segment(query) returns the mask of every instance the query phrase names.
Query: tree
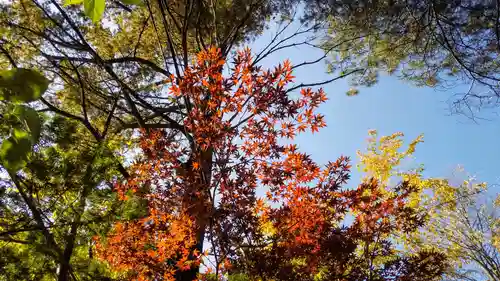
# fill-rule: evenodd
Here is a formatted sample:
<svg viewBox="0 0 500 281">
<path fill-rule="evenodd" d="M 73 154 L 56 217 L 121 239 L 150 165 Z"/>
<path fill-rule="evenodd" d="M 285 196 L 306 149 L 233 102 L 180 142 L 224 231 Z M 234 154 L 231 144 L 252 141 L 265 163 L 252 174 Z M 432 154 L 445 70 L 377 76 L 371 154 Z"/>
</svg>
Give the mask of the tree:
<svg viewBox="0 0 500 281">
<path fill-rule="evenodd" d="M 126 271 L 139 280 L 195 280 L 199 275 L 199 268 L 205 256 L 213 260 L 215 275 L 223 273 L 242 273 L 265 280 L 389 280 L 433 280 L 439 277 L 446 265 L 445 256 L 435 251 L 423 251 L 410 255 L 401 255 L 390 242 L 391 233 L 411 231 L 425 222 L 425 214 L 407 206 L 407 198 L 416 191 L 407 181 L 391 188 L 371 176 L 355 190 L 340 189 L 348 178 L 349 159 L 342 157 L 322 168 L 291 144 L 281 144 L 280 139 L 293 139 L 295 135 L 306 130 L 316 131 L 325 125 L 322 115 L 315 113 L 315 109 L 327 99 L 324 92 L 303 88 L 299 97 L 293 98 L 287 85 L 293 80 L 291 63 L 286 61 L 272 70 L 263 70 L 254 64 L 249 50 L 240 51 L 236 56 L 230 73 L 224 77 L 220 70 L 225 63 L 218 49 L 212 48 L 198 54 L 196 64 L 186 69 L 183 78 L 172 77 L 169 89 L 174 98 L 185 98 L 191 101 L 188 113 L 182 117 L 183 128 L 178 130 L 143 130 L 141 144 L 144 157 L 133 165 L 131 177 L 125 182 L 118 181 L 115 187 L 125 201 L 131 193 L 148 200 L 148 213 L 140 218 L 116 223 L 110 233 L 98 243 L 98 252 L 114 269 Z M 355 222 L 350 226 L 342 228 L 341 223 L 349 211 L 355 214 Z M 266 197 L 259 196 L 257 190 L 265 191 Z"/>
<path fill-rule="evenodd" d="M 422 137 L 417 138 L 406 151 L 398 152 L 402 145 L 401 134 L 397 134 L 377 140 L 373 130 L 368 153 L 359 153 L 362 168 L 368 175 L 388 184 L 390 180 L 403 180 L 416 188 L 415 192 L 409 196 L 408 206 L 427 213 L 427 221 L 417 231 L 395 234 L 395 241 L 404 247 L 406 253 L 415 253 L 421 251 L 438 251 L 445 255 L 448 263 L 443 280 L 483 280 L 487 278 L 491 280 L 498 280 L 499 265 L 498 238 L 500 233 L 498 227 L 499 220 L 498 213 L 498 199 L 494 205 L 491 194 L 492 190 L 488 191 L 486 183 L 477 182 L 472 176 L 454 185 L 450 179 L 423 178 L 424 166 L 408 169 L 396 169 L 404 159 L 412 155 L 415 150 L 416 144 L 421 141 Z"/>
<path fill-rule="evenodd" d="M 0 203 L 0 243 L 2 251 L 0 279 L 5 280 L 108 280 L 114 276 L 105 265 L 95 258 L 91 237 L 99 233 L 106 233 L 111 223 L 118 217 L 126 216 L 132 211 L 130 206 L 121 204 L 108 183 L 118 173 L 113 167 L 114 158 L 107 154 L 101 145 L 92 140 L 92 136 L 79 123 L 61 118 L 51 119 L 43 115 L 44 124 L 40 141 L 35 147 L 35 151 L 29 155 L 27 165 L 19 173 L 9 171 L 8 176 L 3 173 L 0 185 L 1 198 Z"/>
<path fill-rule="evenodd" d="M 98 142 L 104 142 L 108 136 L 118 134 L 131 129 L 146 128 L 183 127 L 176 120 L 190 107 L 182 100 L 173 100 L 165 95 L 164 88 L 168 85 L 171 73 L 180 78 L 197 52 L 213 45 L 219 47 L 224 57 L 229 55 L 235 45 L 246 42 L 263 30 L 268 18 L 283 10 L 286 15 L 290 5 L 285 1 L 233 1 L 216 4 L 212 1 L 145 1 L 144 5 L 125 5 L 116 1 L 109 3 L 102 17 L 103 24 L 93 24 L 81 11 L 79 6 L 63 6 L 59 1 L 30 1 L 20 0 L 1 4 L 0 24 L 3 36 L 1 43 L 0 65 L 4 68 L 22 67 L 41 71 L 52 83 L 48 90 L 39 100 L 38 108 L 78 122 L 85 126 Z M 268 47 L 259 54 L 264 57 L 275 51 L 289 47 L 294 35 L 284 40 L 273 39 Z M 127 178 L 128 173 L 120 162 L 116 161 L 122 175 Z M 291 20 L 283 20 L 285 27 L 290 25 Z M 308 28 L 304 31 L 297 31 L 296 35 L 313 29 Z"/>
<path fill-rule="evenodd" d="M 106 275 L 106 267 L 92 257 L 91 236 L 109 226 L 106 221 L 115 214 L 119 201 L 114 200 L 110 189 L 106 189 L 103 183 L 114 172 L 110 168 L 109 151 L 103 151 L 103 146 L 88 140 L 88 132 L 82 131 L 75 122 L 40 114 L 28 104 L 38 100 L 48 87 L 48 80 L 36 71 L 22 68 L 15 68 L 0 73 L 1 129 L 0 163 L 3 167 L 0 185 L 0 243 L 2 247 L 2 271 L 0 275 L 4 280 L 67 280 L 71 279 L 96 280 Z"/>
<path fill-rule="evenodd" d="M 30 276 L 23 274 L 23 268 L 11 267 L 5 278 L 15 279 L 36 276 L 51 278 L 56 275 L 59 280 L 113 277 L 105 271 L 87 276 L 88 267 L 79 265 L 93 263 L 93 254 L 84 254 L 91 235 L 99 231 L 88 225 L 87 210 L 100 209 L 106 201 L 115 202 L 107 181 L 130 178 L 130 172 L 123 162 L 127 152 L 136 148 L 137 144 L 131 137 L 135 129 L 151 130 L 164 129 L 170 134 L 184 135 L 185 139 L 198 153 L 199 139 L 193 139 L 194 132 L 185 132 L 184 117 L 192 113 L 192 96 L 173 97 L 163 90 L 171 84 L 181 82 L 192 59 L 198 50 L 208 50 L 208 45 L 220 46 L 222 58 L 229 56 L 233 46 L 250 39 L 264 28 L 268 18 L 280 11 L 286 11 L 288 4 L 282 1 L 235 1 L 216 4 L 212 1 L 145 1 L 144 5 L 130 5 L 116 1 L 108 2 L 102 17 L 102 24 L 95 24 L 76 6 L 65 6 L 59 1 L 21 1 L 3 2 L 0 7 L 0 27 L 2 34 L 0 45 L 0 66 L 11 71 L 26 69 L 34 70 L 46 77 L 47 89 L 27 106 L 55 128 L 46 128 L 39 142 L 30 141 L 16 168 L 5 181 L 6 194 L 14 199 L 4 201 L 6 212 L 23 218 L 23 225 L 36 225 L 35 229 L 17 228 L 17 222 L 3 216 L 2 239 L 7 239 L 8 259 L 1 262 L 10 263 L 24 259 Z M 106 214 L 95 211 L 104 217 L 103 230 L 109 221 L 140 216 L 144 208 L 144 197 L 127 202 L 130 210 L 115 211 L 115 206 L 106 206 Z M 297 35 L 312 31 L 312 27 L 297 31 L 286 39 L 278 40 L 278 36 L 292 23 L 285 19 L 283 28 L 259 54 L 254 63 L 274 52 L 294 45 L 290 41 Z M 13 131 L 15 118 L 22 120 L 14 115 L 2 129 L 2 146 Z M 10 105 L 2 100 L 0 110 L 4 113 L 11 111 Z M 187 169 L 197 163 L 193 160 L 185 163 Z M 39 239 L 25 244 L 27 236 Z M 82 147 L 89 148 L 80 155 L 75 155 Z M 334 80 L 310 83 L 317 86 Z M 45 262 L 32 266 L 42 256 Z M 26 193 L 23 198 L 16 197 L 17 192 Z M 2 167 L 7 168 L 9 161 L 2 161 Z M 179 81 L 171 81 L 173 72 Z M 288 89 L 290 92 L 301 87 L 296 86 Z M 207 105 L 212 97 L 205 95 Z M 33 167 L 37 159 L 43 163 Z M 85 170 L 72 171 L 75 166 Z M 53 172 L 44 175 L 40 170 Z M 52 134 L 60 136 L 55 141 Z M 222 73 L 222 65 L 217 69 Z"/>
<path fill-rule="evenodd" d="M 306 129 L 316 131 L 324 125 L 322 116 L 313 112 L 325 98 L 324 93 L 306 88 L 332 82 L 357 70 L 349 71 L 329 80 L 284 87 L 292 81 L 291 70 L 318 62 L 325 57 L 291 66 L 288 62 L 271 71 L 261 71 L 257 63 L 273 52 L 290 47 L 309 44 L 310 38 L 298 43 L 291 42 L 296 36 L 315 31 L 319 25 L 313 24 L 284 38 L 278 38 L 291 24 L 291 20 L 283 19 L 275 37 L 252 61 L 249 50 L 235 54 L 234 69 L 224 69 L 234 47 L 262 30 L 268 17 L 288 7 L 284 1 L 226 2 L 218 6 L 212 1 L 145 1 L 144 5 L 131 5 L 111 1 L 102 16 L 103 25 L 94 25 L 77 6 L 64 7 L 59 1 L 34 1 L 3 2 L 0 15 L 2 67 L 14 69 L 37 69 L 52 82 L 47 91 L 29 106 L 47 115 L 48 123 L 72 124 L 78 131 L 50 129 L 46 133 L 59 132 L 62 138 L 45 138 L 19 173 L 10 173 L 6 190 L 12 198 L 11 189 L 23 194 L 21 200 L 5 200 L 6 213 L 14 211 L 29 225 L 34 224 L 38 228 L 22 231 L 14 238 L 9 231 L 3 237 L 24 242 L 27 235 L 35 236 L 33 257 L 23 258 L 24 246 L 8 247 L 8 263 L 24 258 L 29 264 L 39 256 L 48 261 L 40 267 L 31 267 L 37 276 L 57 275 L 58 280 L 108 278 L 113 276 L 104 265 L 96 275 L 86 275 L 88 267 L 79 265 L 93 262 L 94 252 L 85 254 L 91 236 L 106 232 L 109 221 L 118 219 L 108 236 L 98 243 L 97 253 L 117 269 L 129 269 L 135 277 L 192 280 L 198 276 L 201 257 L 208 255 L 215 259 L 215 273 L 230 271 L 256 272 L 265 277 L 310 279 L 316 276 L 362 280 L 396 279 L 431 280 L 440 274 L 444 265 L 443 255 L 433 252 L 421 252 L 405 256 L 395 251 L 388 238 L 392 232 L 403 231 L 423 223 L 419 210 L 405 207 L 406 198 L 414 193 L 412 185 L 403 182 L 382 198 L 386 185 L 379 180 L 368 180 L 353 191 L 339 191 L 341 183 L 346 177 L 348 164 L 344 158 L 322 169 L 293 146 L 280 145 L 279 138 L 290 138 Z M 127 150 L 137 148 L 131 129 L 140 129 L 142 154 L 132 168 L 122 163 Z M 108 206 L 102 214 L 103 202 L 114 202 L 110 180 L 129 208 L 122 213 Z M 342 228 L 338 225 L 344 210 L 355 210 L 360 214 L 352 227 Z M 274 207 L 255 197 L 257 185 L 267 187 L 271 198 L 281 203 Z M 277 275 L 254 257 L 267 257 L 282 269 Z M 20 270 L 10 267 L 8 278 L 27 278 Z M 17 230 L 16 222 L 5 216 L 5 231 Z M 91 223 L 93 214 L 106 221 L 98 230 Z M 213 245 L 207 254 L 203 247 L 205 241 Z M 384 213 L 390 219 L 381 221 L 376 212 Z M 36 169 L 37 159 L 41 159 L 42 169 Z M 48 177 L 39 170 L 54 171 Z M 81 154 L 75 153 L 82 147 L 89 148 Z M 303 88 L 297 100 L 294 91 Z M 230 71 L 230 77 L 223 77 L 224 70 Z M 333 262 L 332 255 L 345 263 Z M 390 261 L 379 259 L 390 254 Z M 286 262 L 291 255 L 299 257 Z M 299 229 L 296 222 L 305 224 Z"/>
<path fill-rule="evenodd" d="M 496 59 L 500 50 L 500 36 L 498 23 L 500 7 L 496 1 L 445 1 L 437 0 L 415 1 L 323 1 L 304 1 L 306 6 L 304 20 L 329 21 L 329 31 L 321 48 L 331 55 L 330 71 L 342 71 L 361 68 L 353 80 L 354 85 L 373 85 L 377 80 L 380 72 L 392 74 L 421 86 L 441 87 L 447 89 L 455 85 L 470 84 L 470 89 L 464 92 L 460 89 L 453 101 L 453 110 L 474 117 L 476 107 L 498 107 L 499 88 L 498 63 Z"/>
<path fill-rule="evenodd" d="M 433 198 L 427 198 L 423 203 L 429 212 L 430 220 L 420 233 L 411 235 L 407 241 L 407 247 L 416 250 L 435 248 L 443 249 L 454 266 L 448 270 L 446 276 L 448 280 L 483 280 L 487 278 L 491 280 L 500 280 L 499 229 L 498 201 L 491 200 L 491 194 L 492 190 L 488 190 L 486 183 L 481 183 L 470 177 L 462 183 L 449 189 L 449 196 L 437 196 Z"/>
</svg>

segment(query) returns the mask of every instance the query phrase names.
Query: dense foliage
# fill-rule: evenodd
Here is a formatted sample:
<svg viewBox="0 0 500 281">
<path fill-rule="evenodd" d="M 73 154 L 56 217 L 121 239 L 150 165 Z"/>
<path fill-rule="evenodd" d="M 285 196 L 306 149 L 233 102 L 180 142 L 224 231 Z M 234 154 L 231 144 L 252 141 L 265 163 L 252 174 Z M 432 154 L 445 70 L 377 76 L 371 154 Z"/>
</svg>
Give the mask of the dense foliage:
<svg viewBox="0 0 500 281">
<path fill-rule="evenodd" d="M 187 69 L 182 79 L 174 79 L 170 89 L 173 96 L 181 98 L 187 96 L 193 106 L 183 122 L 183 129 L 168 134 L 163 131 L 143 132 L 141 147 L 147 157 L 134 165 L 132 177 L 124 184 L 118 184 L 117 189 L 126 201 L 128 191 L 148 200 L 148 215 L 136 220 L 117 223 L 106 242 L 99 246 L 103 258 L 110 262 L 113 268 L 129 270 L 140 279 L 192 280 L 196 277 L 197 269 L 204 256 L 214 259 L 216 274 L 227 272 L 242 272 L 263 280 L 310 280 L 317 278 L 328 280 L 428 280 L 437 279 L 445 267 L 445 256 L 437 252 L 422 251 L 409 256 L 398 254 L 389 238 L 393 233 L 413 231 L 424 224 L 426 214 L 406 206 L 408 197 L 418 191 L 405 181 L 391 189 L 372 177 L 353 190 L 342 190 L 348 178 L 349 163 L 347 158 L 342 157 L 322 168 L 306 155 L 299 152 L 296 145 L 281 145 L 279 139 L 292 139 L 296 134 L 306 130 L 316 131 L 325 125 L 322 116 L 315 113 L 315 109 L 326 100 L 325 93 L 302 89 L 299 99 L 290 99 L 286 86 L 292 80 L 290 63 L 286 62 L 271 71 L 264 71 L 253 65 L 249 50 L 238 52 L 230 77 L 224 77 L 218 69 L 224 64 L 219 51 L 212 49 L 199 54 L 195 67 Z M 355 222 L 347 228 L 341 224 L 348 213 L 355 213 Z M 266 196 L 258 196 L 257 191 L 264 192 Z"/>
<path fill-rule="evenodd" d="M 456 1 L 426 0 L 403 1 L 395 0 L 384 1 L 372 0 L 350 1 L 339 0 L 329 1 L 324 0 L 314 1 L 306 1 L 305 21 L 328 21 L 328 31 L 321 48 L 331 55 L 330 71 L 358 70 L 352 81 L 356 85 L 373 85 L 381 74 L 390 73 L 420 86 L 440 87 L 446 89 L 455 88 L 457 95 L 451 99 L 453 112 L 464 113 L 473 118 L 477 113 L 477 107 L 497 107 L 499 94 L 498 55 L 500 51 L 499 12 L 500 7 L 498 1 L 480 0 L 460 0 Z M 352 90 L 351 94 L 358 93 Z"/>
<path fill-rule="evenodd" d="M 436 1 L 310 1 L 116 0 L 16 0 L 0 2 L 0 263 L 0 280 L 222 280 L 249 280 L 430 281 L 445 278 L 475 278 L 460 266 L 471 264 L 485 276 L 498 280 L 498 220 L 493 203 L 475 213 L 478 222 L 470 224 L 471 209 L 484 185 L 450 184 L 447 180 L 424 178 L 422 168 L 399 170 L 400 163 L 413 154 L 420 137 L 403 150 L 402 133 L 380 138 L 371 130 L 368 151 L 359 153 L 360 167 L 365 174 L 358 186 L 349 186 L 350 160 L 342 156 L 323 166 L 300 151 L 293 138 L 303 132 L 316 132 L 327 125 L 316 109 L 328 99 L 320 86 L 355 73 L 360 84 L 374 84 L 377 71 L 386 70 L 429 85 L 439 84 L 443 72 L 463 75 L 488 89 L 487 97 L 496 96 L 495 29 L 492 3 L 454 1 L 446 4 Z M 273 53 L 297 46 L 308 46 L 326 51 L 316 61 L 284 62 L 269 70 L 259 65 Z M 340 75 L 324 81 L 294 82 L 293 70 L 323 61 L 332 52 L 338 58 L 329 64 Z M 279 27 L 267 46 L 253 54 L 249 48 L 238 48 L 264 31 L 271 20 Z M 300 17 L 304 22 L 296 31 L 288 32 Z M 329 36 L 324 42 L 314 41 L 322 37 L 325 26 Z"/>
</svg>

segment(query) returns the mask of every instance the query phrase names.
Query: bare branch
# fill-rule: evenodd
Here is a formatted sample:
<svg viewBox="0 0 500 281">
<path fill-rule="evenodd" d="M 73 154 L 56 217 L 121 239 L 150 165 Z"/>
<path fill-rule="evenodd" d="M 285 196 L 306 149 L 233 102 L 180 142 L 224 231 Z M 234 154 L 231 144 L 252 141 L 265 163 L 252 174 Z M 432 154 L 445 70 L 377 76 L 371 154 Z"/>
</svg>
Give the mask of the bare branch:
<svg viewBox="0 0 500 281">
<path fill-rule="evenodd" d="M 287 93 L 300 88 L 307 87 L 311 87 L 324 85 L 346 77 L 356 72 L 363 71 L 363 69 L 355 69 L 350 71 L 336 77 L 324 81 L 313 83 L 302 83 L 289 89 L 286 91 Z"/>
<path fill-rule="evenodd" d="M 76 62 L 85 62 L 98 64 L 102 63 L 107 65 L 111 65 L 117 63 L 127 63 L 134 62 L 139 63 L 145 65 L 158 72 L 166 76 L 170 76 L 172 74 L 167 70 L 163 69 L 154 63 L 146 59 L 138 57 L 123 57 L 105 60 L 100 61 L 95 58 L 73 57 L 57 56 L 45 54 L 46 57 L 57 60 L 63 60 L 65 59 Z"/>
</svg>

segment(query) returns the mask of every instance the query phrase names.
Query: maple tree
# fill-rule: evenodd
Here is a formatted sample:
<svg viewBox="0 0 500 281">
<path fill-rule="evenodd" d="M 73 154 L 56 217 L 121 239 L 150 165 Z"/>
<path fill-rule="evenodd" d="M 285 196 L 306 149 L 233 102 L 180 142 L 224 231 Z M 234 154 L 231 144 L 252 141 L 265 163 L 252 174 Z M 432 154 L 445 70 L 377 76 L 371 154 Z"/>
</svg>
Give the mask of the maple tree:
<svg viewBox="0 0 500 281">
<path fill-rule="evenodd" d="M 133 136 L 136 128 L 155 129 L 164 128 L 183 133 L 185 125 L 181 122 L 191 109 L 189 98 L 171 98 L 164 90 L 172 73 L 176 73 L 176 79 L 181 79 L 191 59 L 198 50 L 206 50 L 208 45 L 218 45 L 224 58 L 238 44 L 251 39 L 265 29 L 269 18 L 288 6 L 284 1 L 144 1 L 144 5 L 129 5 L 125 2 L 107 1 L 101 24 L 92 23 L 79 7 L 57 0 L 14 0 L 0 3 L 0 66 L 12 73 L 19 69 L 41 74 L 47 78 L 38 81 L 39 90 L 20 112 L 11 112 L 10 104 L 3 99 L 0 103 L 1 114 L 10 118 L 2 118 L 2 144 L 10 144 L 3 139 L 22 140 L 21 146 L 6 145 L 2 152 L 2 168 L 11 170 L 11 174 L 2 178 L 4 196 L 16 198 L 2 201 L 0 238 L 9 241 L 1 243 L 5 254 L 1 262 L 8 267 L 8 271 L 0 272 L 2 278 L 9 280 L 28 279 L 90 280 L 119 278 L 95 259 L 95 254 L 87 249 L 92 243 L 89 238 L 104 231 L 112 220 L 142 217 L 147 199 L 129 194 L 130 200 L 115 204 L 115 195 L 111 194 L 108 180 L 129 178 L 131 172 L 125 163 L 129 152 L 134 150 L 138 145 Z M 297 35 L 312 31 L 309 26 L 283 39 L 278 39 L 282 29 L 256 57 L 255 63 L 279 50 L 289 48 Z M 89 175 L 74 171 L 73 167 L 87 168 Z M 74 156 L 82 147 L 89 148 L 89 152 Z M 292 19 L 283 19 L 284 29 L 292 24 Z M 94 7 L 100 11 L 103 1 L 94 1 Z M 316 85 L 332 82 L 337 79 L 320 82 L 303 82 Z M 88 155 L 96 155 L 96 163 L 90 163 Z M 201 166 L 197 161 L 187 161 L 186 165 Z M 17 128 L 30 134 L 15 135 Z M 15 194 L 26 191 L 26 198 L 20 198 Z M 305 61 L 300 65 L 305 66 L 313 63 Z M 15 185 L 20 178 L 25 184 Z M 68 172 L 75 172 L 75 176 L 68 176 Z M 191 142 L 186 135 L 184 142 Z M 47 128 L 53 122 L 55 127 Z"/>
<path fill-rule="evenodd" d="M 326 98 L 322 90 L 315 91 L 306 87 L 323 85 L 359 71 L 354 69 L 326 81 L 306 81 L 292 86 L 292 69 L 320 62 L 327 55 L 292 66 L 288 61 L 270 71 L 263 71 L 257 64 L 275 52 L 298 46 L 323 47 L 312 44 L 322 24 L 304 23 L 292 34 L 285 34 L 296 25 L 289 9 L 302 1 L 183 1 L 147 0 L 140 6 L 135 0 L 105 1 L 84 1 L 85 17 L 80 7 L 64 4 L 76 4 L 83 1 L 23 0 L 2 2 L 0 6 L 0 66 L 9 70 L 0 74 L 0 105 L 2 138 L 1 162 L 8 175 L 1 174 L 0 209 L 0 280 L 77 280 L 168 279 L 185 280 L 219 278 L 226 273 L 232 278 L 276 280 L 432 280 L 439 277 L 450 256 L 424 247 L 408 252 L 400 251 L 396 246 L 398 236 L 407 235 L 427 221 L 419 199 L 429 185 L 442 194 L 438 181 L 424 180 L 411 174 L 403 174 L 404 181 L 393 187 L 387 180 L 399 158 L 411 154 L 411 150 L 401 154 L 395 153 L 400 144 L 398 134 L 384 139 L 383 158 L 376 153 L 362 158 L 371 173 L 356 189 L 345 188 L 350 162 L 342 157 L 322 168 L 294 145 L 286 145 L 298 132 L 316 131 L 325 126 L 324 117 L 315 111 Z M 280 15 L 276 34 L 253 59 L 249 50 L 240 51 L 229 69 L 226 61 L 237 44 L 250 40 L 266 28 L 269 17 Z M 124 162 L 140 146 L 138 161 L 129 168 Z M 92 23 L 87 16 L 94 20 L 102 17 L 102 24 Z M 140 142 L 135 137 L 135 128 L 140 130 Z M 352 215 L 353 224 L 343 224 Z"/>
<path fill-rule="evenodd" d="M 328 280 L 432 280 L 439 277 L 446 264 L 445 257 L 436 251 L 423 251 L 409 255 L 400 255 L 391 243 L 390 233 L 412 231 L 424 223 L 426 215 L 407 205 L 407 198 L 417 190 L 406 181 L 392 188 L 372 176 L 353 190 L 341 188 L 349 178 L 349 160 L 344 156 L 322 168 L 293 144 L 283 144 L 282 140 L 292 140 L 297 134 L 308 130 L 315 132 L 326 126 L 323 116 L 315 111 L 327 99 L 323 90 L 301 89 L 300 95 L 293 95 L 287 85 L 293 80 L 291 63 L 287 60 L 272 70 L 263 70 L 254 64 L 249 49 L 237 52 L 230 72 L 226 77 L 221 70 L 225 62 L 217 48 L 201 51 L 182 77 L 171 76 L 169 90 L 173 99 L 185 99 L 188 109 L 179 126 L 166 130 L 143 130 L 140 144 L 144 156 L 132 166 L 130 178 L 124 182 L 118 181 L 115 187 L 123 200 L 138 197 L 148 200 L 147 214 L 137 219 L 118 222 L 106 237 L 96 237 L 98 254 L 115 269 L 129 272 L 129 278 L 140 280 L 190 280 L 206 278 L 199 272 L 200 264 L 212 259 L 213 265 L 209 267 L 218 278 L 223 273 L 241 272 L 262 280 L 311 280 L 317 278 Z M 348 213 L 354 214 L 356 220 L 348 227 L 340 225 Z"/>
</svg>

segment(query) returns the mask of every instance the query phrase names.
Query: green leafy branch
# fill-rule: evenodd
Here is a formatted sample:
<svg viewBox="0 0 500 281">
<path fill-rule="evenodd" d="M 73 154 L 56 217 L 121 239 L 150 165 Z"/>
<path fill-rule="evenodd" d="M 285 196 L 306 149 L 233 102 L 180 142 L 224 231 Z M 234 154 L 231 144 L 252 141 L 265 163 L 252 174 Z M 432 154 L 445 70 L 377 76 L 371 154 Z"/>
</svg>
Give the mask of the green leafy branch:
<svg viewBox="0 0 500 281">
<path fill-rule="evenodd" d="M 36 71 L 22 68 L 16 68 L 9 70 L 0 72 L 0 101 L 4 101 L 7 106 L 5 112 L 2 117 L 2 123 L 7 124 L 10 132 L 10 136 L 4 138 L 0 146 L 0 162 L 9 172 L 14 173 L 25 166 L 32 151 L 34 146 L 40 138 L 42 122 L 37 112 L 24 104 L 38 100 L 47 89 L 50 82 L 45 77 Z"/>
</svg>

